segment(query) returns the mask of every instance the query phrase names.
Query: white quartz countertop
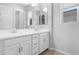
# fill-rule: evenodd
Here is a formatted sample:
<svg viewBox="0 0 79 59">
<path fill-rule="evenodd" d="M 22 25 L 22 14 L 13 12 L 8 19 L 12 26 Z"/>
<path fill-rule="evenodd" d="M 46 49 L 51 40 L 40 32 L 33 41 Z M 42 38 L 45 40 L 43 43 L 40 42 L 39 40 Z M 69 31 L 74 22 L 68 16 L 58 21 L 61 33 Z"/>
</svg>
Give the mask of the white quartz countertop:
<svg viewBox="0 0 79 59">
<path fill-rule="evenodd" d="M 3 40 L 11 38 L 17 37 L 25 35 L 30 35 L 39 33 L 48 32 L 50 30 L 48 29 L 44 29 L 36 30 L 32 29 L 29 29 L 25 30 L 19 30 L 15 33 L 13 33 L 10 31 L 1 30 L 0 33 L 0 40 Z"/>
</svg>

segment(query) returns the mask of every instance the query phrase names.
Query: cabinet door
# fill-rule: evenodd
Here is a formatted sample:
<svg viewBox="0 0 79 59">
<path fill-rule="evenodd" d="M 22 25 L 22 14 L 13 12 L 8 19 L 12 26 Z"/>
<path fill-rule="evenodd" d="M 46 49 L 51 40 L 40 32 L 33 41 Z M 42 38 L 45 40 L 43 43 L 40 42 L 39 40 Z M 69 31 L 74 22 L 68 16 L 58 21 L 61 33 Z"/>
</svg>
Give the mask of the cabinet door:
<svg viewBox="0 0 79 59">
<path fill-rule="evenodd" d="M 16 45 L 8 46 L 10 47 L 5 47 L 4 52 L 5 55 L 18 55 L 19 53 L 19 45 L 17 43 Z"/>
<path fill-rule="evenodd" d="M 49 36 L 46 32 L 45 34 L 40 34 L 40 53 L 44 51 L 44 50 L 48 48 L 49 44 Z"/>
<path fill-rule="evenodd" d="M 21 44 L 21 53 L 19 54 L 24 55 L 31 55 L 31 44 L 29 40 L 29 42 L 27 41 L 22 43 Z"/>
</svg>

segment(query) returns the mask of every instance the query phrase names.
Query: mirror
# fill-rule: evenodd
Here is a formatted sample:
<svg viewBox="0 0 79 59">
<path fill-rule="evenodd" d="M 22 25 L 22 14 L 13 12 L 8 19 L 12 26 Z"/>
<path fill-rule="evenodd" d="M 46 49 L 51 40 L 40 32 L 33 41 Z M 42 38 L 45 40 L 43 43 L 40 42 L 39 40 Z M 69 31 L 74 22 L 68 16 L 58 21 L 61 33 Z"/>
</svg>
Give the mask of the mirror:
<svg viewBox="0 0 79 59">
<path fill-rule="evenodd" d="M 25 28 L 24 24 L 25 26 L 25 14 L 23 10 L 19 9 L 15 9 L 15 28 L 18 29 L 24 29 Z"/>
<path fill-rule="evenodd" d="M 28 17 L 28 26 L 32 26 L 33 25 L 32 20 L 33 22 L 32 17 L 32 11 L 29 11 L 27 15 Z"/>
<path fill-rule="evenodd" d="M 48 21 L 47 17 L 47 13 L 42 11 L 39 16 L 39 25 L 47 25 Z"/>
<path fill-rule="evenodd" d="M 40 25 L 47 25 L 48 23 L 48 11 L 47 6 L 43 6 L 40 4 L 36 5 L 38 6 L 31 6 L 31 4 L 27 12 L 27 16 L 28 20 L 27 18 L 28 27 L 34 27 L 32 28 L 36 27 L 40 27 Z"/>
<path fill-rule="evenodd" d="M 27 16 L 28 20 L 27 18 L 28 27 L 34 27 L 40 24 L 39 23 L 38 21 L 39 19 L 38 11 L 39 7 L 37 6 L 33 6 L 35 7 L 31 6 L 28 11 L 27 14 Z"/>
<path fill-rule="evenodd" d="M 14 30 L 15 29 L 16 30 L 23 29 L 21 30 L 26 29 L 31 26 L 31 27 L 35 28 L 33 27 L 38 27 L 40 25 L 46 25 L 47 23 L 47 14 L 48 12 L 46 7 L 42 8 L 44 7 L 40 6 L 42 4 L 39 4 L 35 6 L 32 5 L 31 7 L 31 5 L 25 6 L 19 4 L 15 4 L 16 5 L 14 6 L 14 4 L 3 4 L 4 5 L 0 5 L 0 30 Z M 16 6 L 18 7 L 14 7 Z"/>
</svg>

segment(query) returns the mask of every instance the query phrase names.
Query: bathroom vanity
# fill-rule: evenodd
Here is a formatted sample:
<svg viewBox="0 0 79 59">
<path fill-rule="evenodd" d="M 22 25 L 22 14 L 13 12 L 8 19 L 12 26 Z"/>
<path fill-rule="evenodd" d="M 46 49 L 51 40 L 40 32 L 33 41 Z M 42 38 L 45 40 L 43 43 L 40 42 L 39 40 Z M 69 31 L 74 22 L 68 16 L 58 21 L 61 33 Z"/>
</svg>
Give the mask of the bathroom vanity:
<svg viewBox="0 0 79 59">
<path fill-rule="evenodd" d="M 18 33 L 7 33 L 9 32 L 3 33 L 5 31 L 2 32 L 1 30 L 0 37 L 0 55 L 37 55 L 41 53 L 49 47 L 49 30 L 47 29 L 43 29 L 35 31 L 36 30 L 31 29 L 29 30 L 21 31 L 23 30 L 16 32 Z"/>
<path fill-rule="evenodd" d="M 26 7 L 25 6 L 18 4 L 3 4 L 1 5 L 0 6 L 0 21 L 1 19 L 0 26 L 0 55 L 37 55 L 41 53 L 49 47 L 49 34 L 50 30 L 49 29 L 48 14 L 47 7 L 48 9 L 47 5 L 45 5 L 42 7 L 43 4 L 38 4 L 38 6 L 32 6 L 31 4 L 27 6 Z M 21 7 L 25 7 L 25 8 L 19 8 L 19 6 Z"/>
</svg>

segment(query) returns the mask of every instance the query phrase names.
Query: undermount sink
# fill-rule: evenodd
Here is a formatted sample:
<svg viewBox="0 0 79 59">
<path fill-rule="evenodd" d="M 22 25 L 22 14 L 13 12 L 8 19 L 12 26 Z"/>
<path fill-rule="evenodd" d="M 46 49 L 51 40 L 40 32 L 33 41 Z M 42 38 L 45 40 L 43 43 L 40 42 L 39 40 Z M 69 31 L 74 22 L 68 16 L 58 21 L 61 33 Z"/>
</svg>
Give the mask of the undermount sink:
<svg viewBox="0 0 79 59">
<path fill-rule="evenodd" d="M 38 31 L 37 27 L 36 29 L 33 30 Z"/>
</svg>

